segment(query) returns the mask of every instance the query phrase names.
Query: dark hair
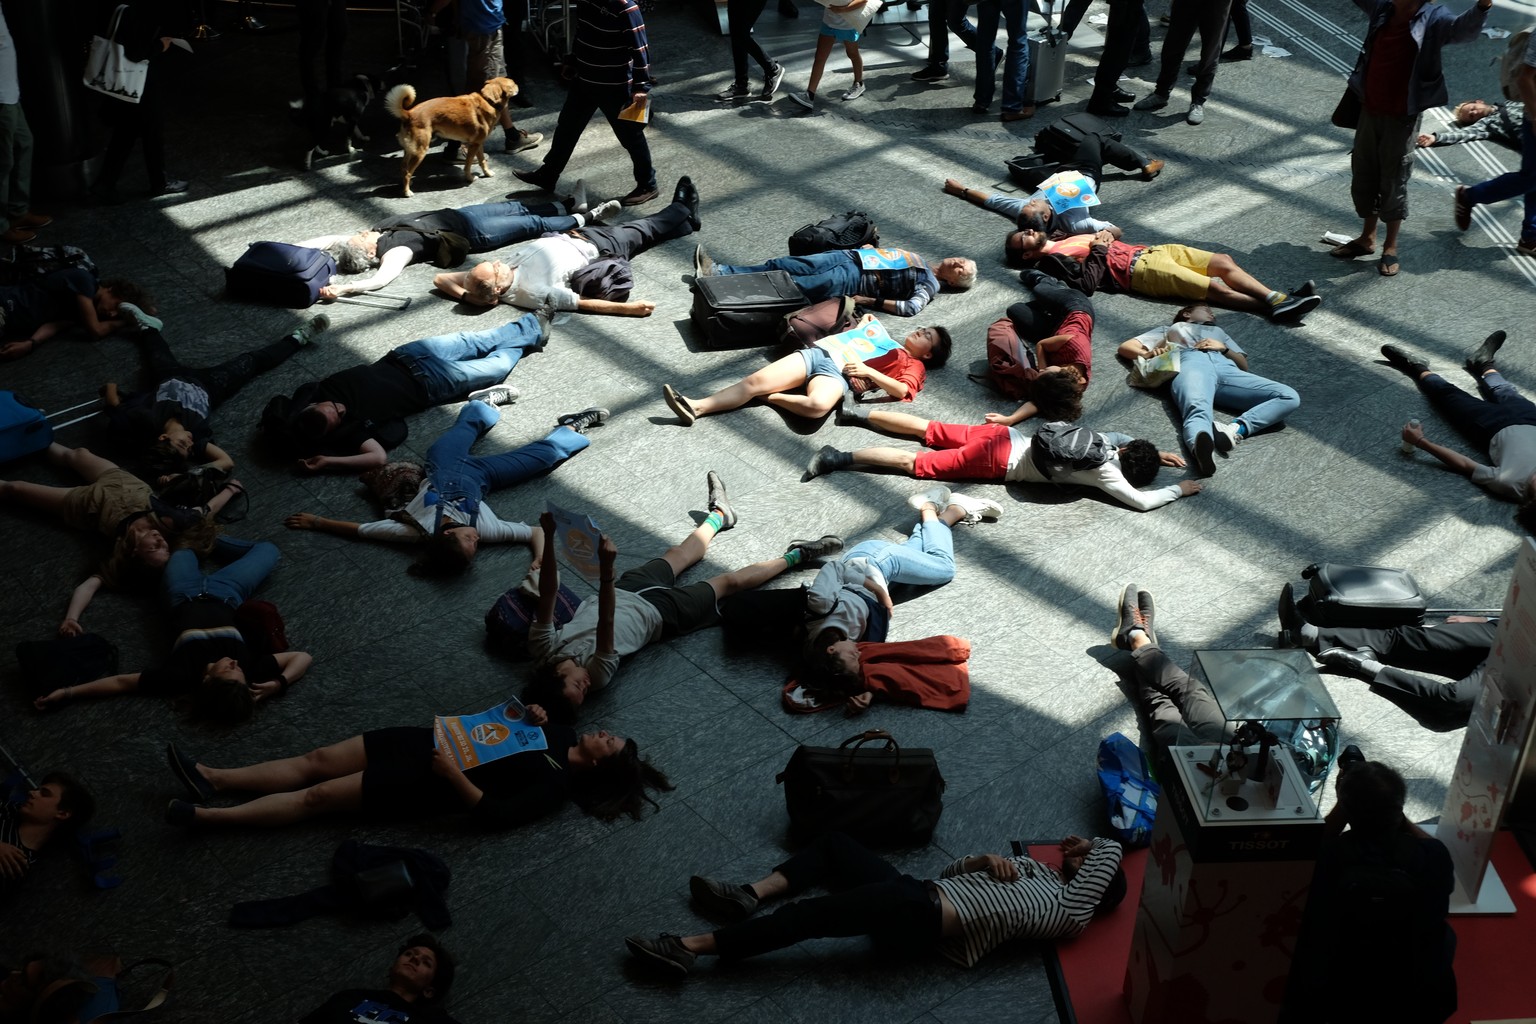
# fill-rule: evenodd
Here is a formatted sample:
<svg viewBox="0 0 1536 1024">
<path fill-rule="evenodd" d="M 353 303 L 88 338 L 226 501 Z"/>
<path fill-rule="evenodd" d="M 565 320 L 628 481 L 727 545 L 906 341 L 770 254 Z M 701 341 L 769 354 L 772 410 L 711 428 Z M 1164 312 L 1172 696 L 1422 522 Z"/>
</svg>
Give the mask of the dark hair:
<svg viewBox="0 0 1536 1024">
<path fill-rule="evenodd" d="M 472 563 L 472 558 L 453 538 L 451 532 L 444 531 L 427 535 L 423 540 L 420 557 L 407 570 L 411 575 L 426 578 L 439 578 L 457 575 L 467 570 Z"/>
<path fill-rule="evenodd" d="M 232 726 L 244 723 L 253 716 L 255 708 L 254 694 L 244 681 L 214 674 L 198 679 L 190 691 L 190 709 L 193 716 L 221 726 Z"/>
<path fill-rule="evenodd" d="M 1531 493 L 1517 508 L 1514 517 L 1516 523 L 1532 535 L 1536 535 L 1536 493 Z"/>
<path fill-rule="evenodd" d="M 1142 439 L 1137 439 L 1130 442 L 1120 454 L 1119 458 L 1122 472 L 1129 483 L 1139 488 L 1151 483 L 1157 476 L 1160 465 L 1160 455 L 1155 446 L 1149 441 Z"/>
<path fill-rule="evenodd" d="M 456 970 L 456 961 L 450 952 L 433 936 L 426 932 L 409 937 L 401 946 L 397 952 L 397 957 L 412 948 L 419 947 L 428 949 L 433 953 L 436 963 L 432 984 L 432 993 L 430 997 L 423 996 L 421 1002 L 431 1004 L 436 1004 L 445 1001 L 454 981 Z"/>
<path fill-rule="evenodd" d="M 1047 231 L 1047 226 L 1043 217 L 1037 213 L 1030 212 L 1021 214 L 1017 221 L 1019 231 L 1037 231 L 1043 233 Z"/>
<path fill-rule="evenodd" d="M 953 347 L 952 336 L 948 329 L 939 325 L 930 325 L 929 329 L 935 333 L 935 342 L 929 355 L 924 361 L 927 367 L 933 369 L 942 368 L 947 362 L 950 357 Z"/>
<path fill-rule="evenodd" d="M 1187 322 L 1193 322 L 1205 325 L 1214 325 L 1216 321 L 1215 315 L 1208 303 L 1200 302 L 1187 305 L 1179 310 L 1174 319 L 1174 323 Z M 1205 310 L 1205 319 L 1196 321 L 1193 317 L 1194 310 Z"/>
<path fill-rule="evenodd" d="M 1085 387 L 1078 373 L 1061 372 L 1044 374 L 1035 378 L 1031 386 L 1031 400 L 1038 408 L 1040 418 L 1045 421 L 1075 421 L 1081 417 L 1083 410 L 1081 397 Z"/>
<path fill-rule="evenodd" d="M 158 440 L 150 446 L 143 460 L 143 467 L 146 473 L 152 477 L 178 474 L 186 471 L 189 465 L 188 458 L 167 440 Z"/>
<path fill-rule="evenodd" d="M 122 278 L 102 279 L 99 285 L 109 291 L 122 302 L 126 302 L 136 306 L 147 313 L 153 314 L 156 310 L 154 301 L 149 292 L 132 282 Z"/>
<path fill-rule="evenodd" d="M 1402 822 L 1407 790 L 1403 777 L 1395 770 L 1378 762 L 1365 761 L 1353 765 L 1349 771 L 1340 773 L 1336 787 L 1339 803 L 1343 804 L 1350 827 L 1365 836 L 1385 836 L 1398 829 Z"/>
<path fill-rule="evenodd" d="M 827 652 L 831 645 L 849 638 L 841 630 L 828 627 L 818 632 L 810 645 L 805 668 L 805 684 L 813 689 L 829 690 L 840 694 L 853 695 L 863 691 L 862 674 L 857 672 L 849 674 L 841 661 Z"/>
<path fill-rule="evenodd" d="M 1123 900 L 1127 893 L 1128 885 L 1122 866 L 1117 866 L 1104 891 L 1094 908 L 1094 917 L 1102 916 L 1114 910 Z M 1070 882 L 1080 870 L 1080 865 L 1072 866 L 1064 862 L 1061 869 L 1061 877 L 1064 882 Z"/>
<path fill-rule="evenodd" d="M 569 725 L 574 722 L 577 714 L 577 707 L 565 697 L 563 680 L 558 673 L 558 669 L 567 662 L 577 660 L 572 657 L 566 656 L 538 666 L 533 677 L 524 689 L 522 699 L 525 705 L 537 704 L 543 708 L 551 721 L 560 724 Z"/>
<path fill-rule="evenodd" d="M 1018 231 L 1008 232 L 1005 237 L 1004 256 L 1006 265 L 1013 267 L 1024 267 L 1027 262 L 1023 256 L 1022 233 Z"/>
<path fill-rule="evenodd" d="M 76 828 L 88 821 L 95 813 L 95 800 L 91 793 L 74 777 L 68 773 L 55 771 L 45 775 L 39 785 L 57 787 L 60 791 L 58 806 L 59 810 L 69 813 L 68 827 Z"/>
<path fill-rule="evenodd" d="M 309 438 L 316 439 L 323 437 L 330 429 L 330 421 L 319 409 L 317 405 L 313 403 L 301 409 L 295 416 L 293 423 L 296 431 L 301 435 Z"/>
<path fill-rule="evenodd" d="M 638 821 L 643 815 L 644 803 L 659 808 L 659 804 L 649 795 L 648 790 L 669 791 L 675 788 L 663 773 L 639 756 L 637 743 L 630 737 L 618 754 L 605 758 L 586 770 L 572 773 L 571 784 L 572 798 L 585 813 L 608 821 L 624 813 Z"/>
</svg>

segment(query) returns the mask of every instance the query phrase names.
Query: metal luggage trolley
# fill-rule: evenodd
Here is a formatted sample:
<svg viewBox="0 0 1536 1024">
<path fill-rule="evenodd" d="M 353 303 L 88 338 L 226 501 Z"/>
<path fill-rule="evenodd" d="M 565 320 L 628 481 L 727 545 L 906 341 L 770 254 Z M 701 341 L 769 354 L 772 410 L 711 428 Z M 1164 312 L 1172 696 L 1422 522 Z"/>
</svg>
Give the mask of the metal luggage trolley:
<svg viewBox="0 0 1536 1024">
<path fill-rule="evenodd" d="M 529 7 L 529 29 L 544 50 L 558 58 L 567 55 L 572 51 L 574 36 L 574 0 L 531 0 Z"/>
</svg>

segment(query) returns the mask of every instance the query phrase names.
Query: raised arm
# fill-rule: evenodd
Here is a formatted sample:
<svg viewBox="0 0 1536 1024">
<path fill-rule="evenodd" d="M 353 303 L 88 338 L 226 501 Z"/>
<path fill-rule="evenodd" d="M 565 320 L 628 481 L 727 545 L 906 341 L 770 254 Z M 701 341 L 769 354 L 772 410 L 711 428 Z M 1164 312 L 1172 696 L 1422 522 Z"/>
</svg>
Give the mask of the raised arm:
<svg viewBox="0 0 1536 1024">
<path fill-rule="evenodd" d="M 614 564 L 618 550 L 608 535 L 603 535 L 599 549 L 600 578 L 599 589 L 599 610 L 596 640 L 598 656 L 612 656 L 615 652 L 615 633 L 616 593 L 614 575 Z"/>
<path fill-rule="evenodd" d="M 558 560 L 553 556 L 556 528 L 556 524 L 553 515 L 546 511 L 540 515 L 539 530 L 543 537 L 544 550 L 549 557 L 542 559 L 539 580 L 539 595 L 536 621 L 540 626 L 552 626 L 554 622 L 554 614 L 559 586 L 559 573 Z"/>
</svg>

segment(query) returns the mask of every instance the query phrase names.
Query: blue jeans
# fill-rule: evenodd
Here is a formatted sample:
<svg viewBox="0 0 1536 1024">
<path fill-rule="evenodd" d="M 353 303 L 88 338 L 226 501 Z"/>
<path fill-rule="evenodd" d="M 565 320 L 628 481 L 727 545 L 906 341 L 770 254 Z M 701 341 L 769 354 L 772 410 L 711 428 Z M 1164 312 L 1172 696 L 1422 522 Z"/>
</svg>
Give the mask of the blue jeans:
<svg viewBox="0 0 1536 1024">
<path fill-rule="evenodd" d="M 244 540 L 222 535 L 215 540 L 214 552 L 218 557 L 234 559 L 214 572 L 205 574 L 200 571 L 197 553 L 187 548 L 173 552 L 163 572 L 162 579 L 166 604 L 170 609 L 202 596 L 212 597 L 234 607 L 241 606 L 270 574 L 280 558 L 278 548 L 270 542 Z"/>
<path fill-rule="evenodd" d="M 802 256 L 777 257 L 758 265 L 742 266 L 717 265 L 714 272 L 719 275 L 732 275 L 754 273 L 772 270 L 783 270 L 790 274 L 806 297 L 812 303 L 835 297 L 858 294 L 862 275 L 861 265 L 844 250 Z"/>
<path fill-rule="evenodd" d="M 1475 204 L 1493 203 L 1518 196 L 1524 195 L 1524 216 L 1521 229 L 1521 241 L 1527 243 L 1536 243 L 1536 134 L 1529 120 L 1523 120 L 1520 134 L 1522 157 L 1520 168 L 1490 180 L 1468 187 L 1469 200 Z"/>
<path fill-rule="evenodd" d="M 1002 109 L 1007 112 L 1017 112 L 1023 109 L 1023 98 L 1029 70 L 1029 50 L 1027 38 L 1027 11 L 1024 0 L 979 0 L 977 7 L 977 22 L 974 27 L 965 19 L 963 7 L 956 18 L 952 18 L 950 26 L 976 55 L 976 81 L 974 101 L 977 106 L 989 106 L 994 95 L 996 68 L 994 51 L 999 20 L 1004 20 L 1008 41 L 1004 69 L 1004 86 Z"/>
<path fill-rule="evenodd" d="M 883 574 L 888 582 L 927 586 L 941 585 L 953 580 L 955 572 L 952 530 L 943 520 L 936 518 L 917 523 L 907 541 L 899 543 L 876 540 L 862 541 L 842 557 L 843 561 L 864 556 Z"/>
<path fill-rule="evenodd" d="M 1520 425 L 1536 425 L 1536 404 L 1526 399 L 1496 371 L 1478 377 L 1481 399 L 1468 394 L 1436 374 L 1429 374 L 1418 381 L 1419 388 L 1442 415 L 1458 430 L 1486 450 L 1493 436 L 1509 426 Z"/>
<path fill-rule="evenodd" d="M 520 202 L 508 201 L 498 203 L 480 204 L 460 208 L 456 211 L 466 221 L 466 236 L 473 252 L 488 252 L 514 243 L 539 237 L 546 232 L 564 232 L 575 228 L 579 225 L 574 217 L 559 215 L 561 208 L 553 204 L 540 204 L 538 213 Z"/>
<path fill-rule="evenodd" d="M 473 456 L 469 449 L 500 420 L 499 410 L 485 403 L 477 401 L 465 404 L 454 425 L 434 442 L 427 453 L 427 472 L 433 488 L 442 498 L 464 510 L 473 522 L 481 501 L 490 492 L 522 482 L 551 469 L 587 447 L 590 442 L 586 437 L 566 427 L 558 427 L 543 439 L 513 450 L 490 456 Z"/>
<path fill-rule="evenodd" d="M 540 328 L 535 316 L 528 314 L 518 319 L 485 331 L 463 332 L 418 340 L 394 349 L 391 355 L 421 381 L 430 406 L 462 400 L 468 392 L 502 382 L 526 352 L 539 349 Z"/>
<path fill-rule="evenodd" d="M 1237 413 L 1251 435 L 1278 424 L 1299 407 L 1299 397 L 1292 388 L 1241 369 L 1224 354 L 1185 349 L 1180 352 L 1181 368 L 1171 384 L 1171 393 L 1183 419 L 1183 436 L 1186 447 L 1193 449 L 1196 436 L 1212 431 L 1212 405 Z"/>
</svg>

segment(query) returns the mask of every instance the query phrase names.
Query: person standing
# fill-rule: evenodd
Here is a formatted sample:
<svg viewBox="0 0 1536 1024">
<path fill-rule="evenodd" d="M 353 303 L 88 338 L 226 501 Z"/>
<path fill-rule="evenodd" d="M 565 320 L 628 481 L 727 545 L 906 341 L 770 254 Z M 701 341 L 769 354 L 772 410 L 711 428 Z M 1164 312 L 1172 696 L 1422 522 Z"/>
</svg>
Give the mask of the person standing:
<svg viewBox="0 0 1536 1024">
<path fill-rule="evenodd" d="M 477 93 L 492 79 L 506 76 L 507 70 L 504 54 L 502 27 L 506 19 L 501 0 L 457 0 L 460 33 L 467 50 L 465 92 Z M 534 148 L 543 141 L 543 135 L 516 128 L 508 109 L 501 109 L 499 122 L 504 134 L 505 152 L 514 153 Z M 451 0 L 435 0 L 433 11 L 434 15 Z M 459 143 L 450 141 L 448 149 L 456 155 Z"/>
<path fill-rule="evenodd" d="M 1455 197 L 1454 216 L 1457 229 L 1465 232 L 1470 226 L 1472 207 L 1524 195 L 1524 215 L 1517 252 L 1529 256 L 1536 256 L 1536 34 L 1532 34 L 1515 79 L 1524 111 L 1519 138 L 1522 157 L 1519 169 L 1469 187 L 1458 186 Z"/>
<path fill-rule="evenodd" d="M 1144 0 L 1109 0 L 1109 15 L 1102 54 L 1095 76 L 1094 88 L 1086 107 L 1088 112 L 1101 117 L 1125 117 L 1131 109 L 1123 105 L 1134 99 L 1134 95 L 1118 86 L 1119 78 L 1129 66 L 1150 63 L 1149 30 Z M 1086 2 L 1070 4 L 1063 18 L 1062 31 L 1070 36 L 1088 6 Z"/>
<path fill-rule="evenodd" d="M 593 114 L 600 110 L 632 160 L 636 186 L 619 201 L 626 206 L 635 206 L 657 199 L 658 189 L 643 122 L 621 118 L 619 114 L 632 104 L 647 104 L 652 86 L 646 26 L 635 0 L 577 0 L 575 7 L 574 77 L 558 120 L 555 135 L 543 164 L 537 170 L 513 172 L 521 181 L 552 192 Z"/>
<path fill-rule="evenodd" d="M 1440 55 L 1444 45 L 1477 39 L 1493 0 L 1482 0 L 1457 16 L 1440 4 L 1423 0 L 1354 0 L 1369 17 L 1367 36 L 1349 81 L 1346 103 L 1352 98 L 1360 106 L 1351 156 L 1351 196 L 1364 225 L 1359 236 L 1331 250 L 1333 257 L 1352 260 L 1375 252 L 1379 222 L 1387 223 L 1378 270 L 1383 277 L 1399 274 L 1398 234 L 1407 213 L 1407 187 L 1414 165 L 1414 149 L 1423 110 L 1447 103 L 1448 92 Z"/>
<path fill-rule="evenodd" d="M 1187 124 L 1198 125 L 1204 121 L 1204 105 L 1210 96 L 1232 0 L 1173 0 L 1168 30 L 1163 43 L 1160 72 L 1153 92 L 1137 103 L 1133 109 L 1141 111 L 1157 111 L 1167 106 L 1173 86 L 1177 81 L 1184 55 L 1197 29 L 1201 40 L 1200 57 L 1194 68 L 1194 82 L 1191 88 L 1191 103 L 1186 116 Z"/>
<path fill-rule="evenodd" d="M 0 12 L 0 214 L 5 220 L 5 229 L 0 238 L 9 243 L 25 243 L 35 238 L 35 229 L 51 224 L 52 218 L 30 212 L 31 167 L 33 156 L 33 137 L 21 105 L 15 46 L 2 12 Z"/>
<path fill-rule="evenodd" d="M 715 97 L 720 101 L 730 103 L 744 102 L 749 96 L 747 60 L 749 56 L 759 64 L 765 76 L 764 86 L 756 99 L 770 102 L 783 79 L 785 72 L 784 66 L 769 57 L 752 35 L 752 29 L 766 7 L 766 0 L 728 0 L 727 10 L 734 74 L 733 84 Z"/>
<path fill-rule="evenodd" d="M 94 190 L 97 199 L 106 203 L 116 202 L 118 181 L 136 142 L 142 141 L 145 165 L 152 195 L 163 196 L 187 192 L 189 181 L 168 175 L 165 165 L 164 128 L 166 98 L 175 92 L 166 76 L 174 70 L 174 56 L 170 52 L 180 33 L 175 27 L 185 18 L 183 9 L 167 0 L 136 0 L 125 7 L 116 36 L 129 60 L 148 61 L 150 65 L 140 100 L 136 105 L 116 100 L 104 100 L 113 129 Z"/>
<path fill-rule="evenodd" d="M 1024 95 L 1029 69 L 1029 50 L 1027 36 L 1027 10 L 1024 0 L 978 0 L 977 19 L 974 28 L 962 12 L 950 25 L 976 56 L 976 78 L 973 112 L 983 115 L 988 111 L 994 92 L 997 65 L 1004 52 L 995 46 L 998 22 L 1003 21 L 1008 41 L 1003 67 L 1004 83 L 1001 121 L 1009 122 L 1028 118 L 1034 114 L 1034 105 L 1024 106 Z"/>
</svg>

